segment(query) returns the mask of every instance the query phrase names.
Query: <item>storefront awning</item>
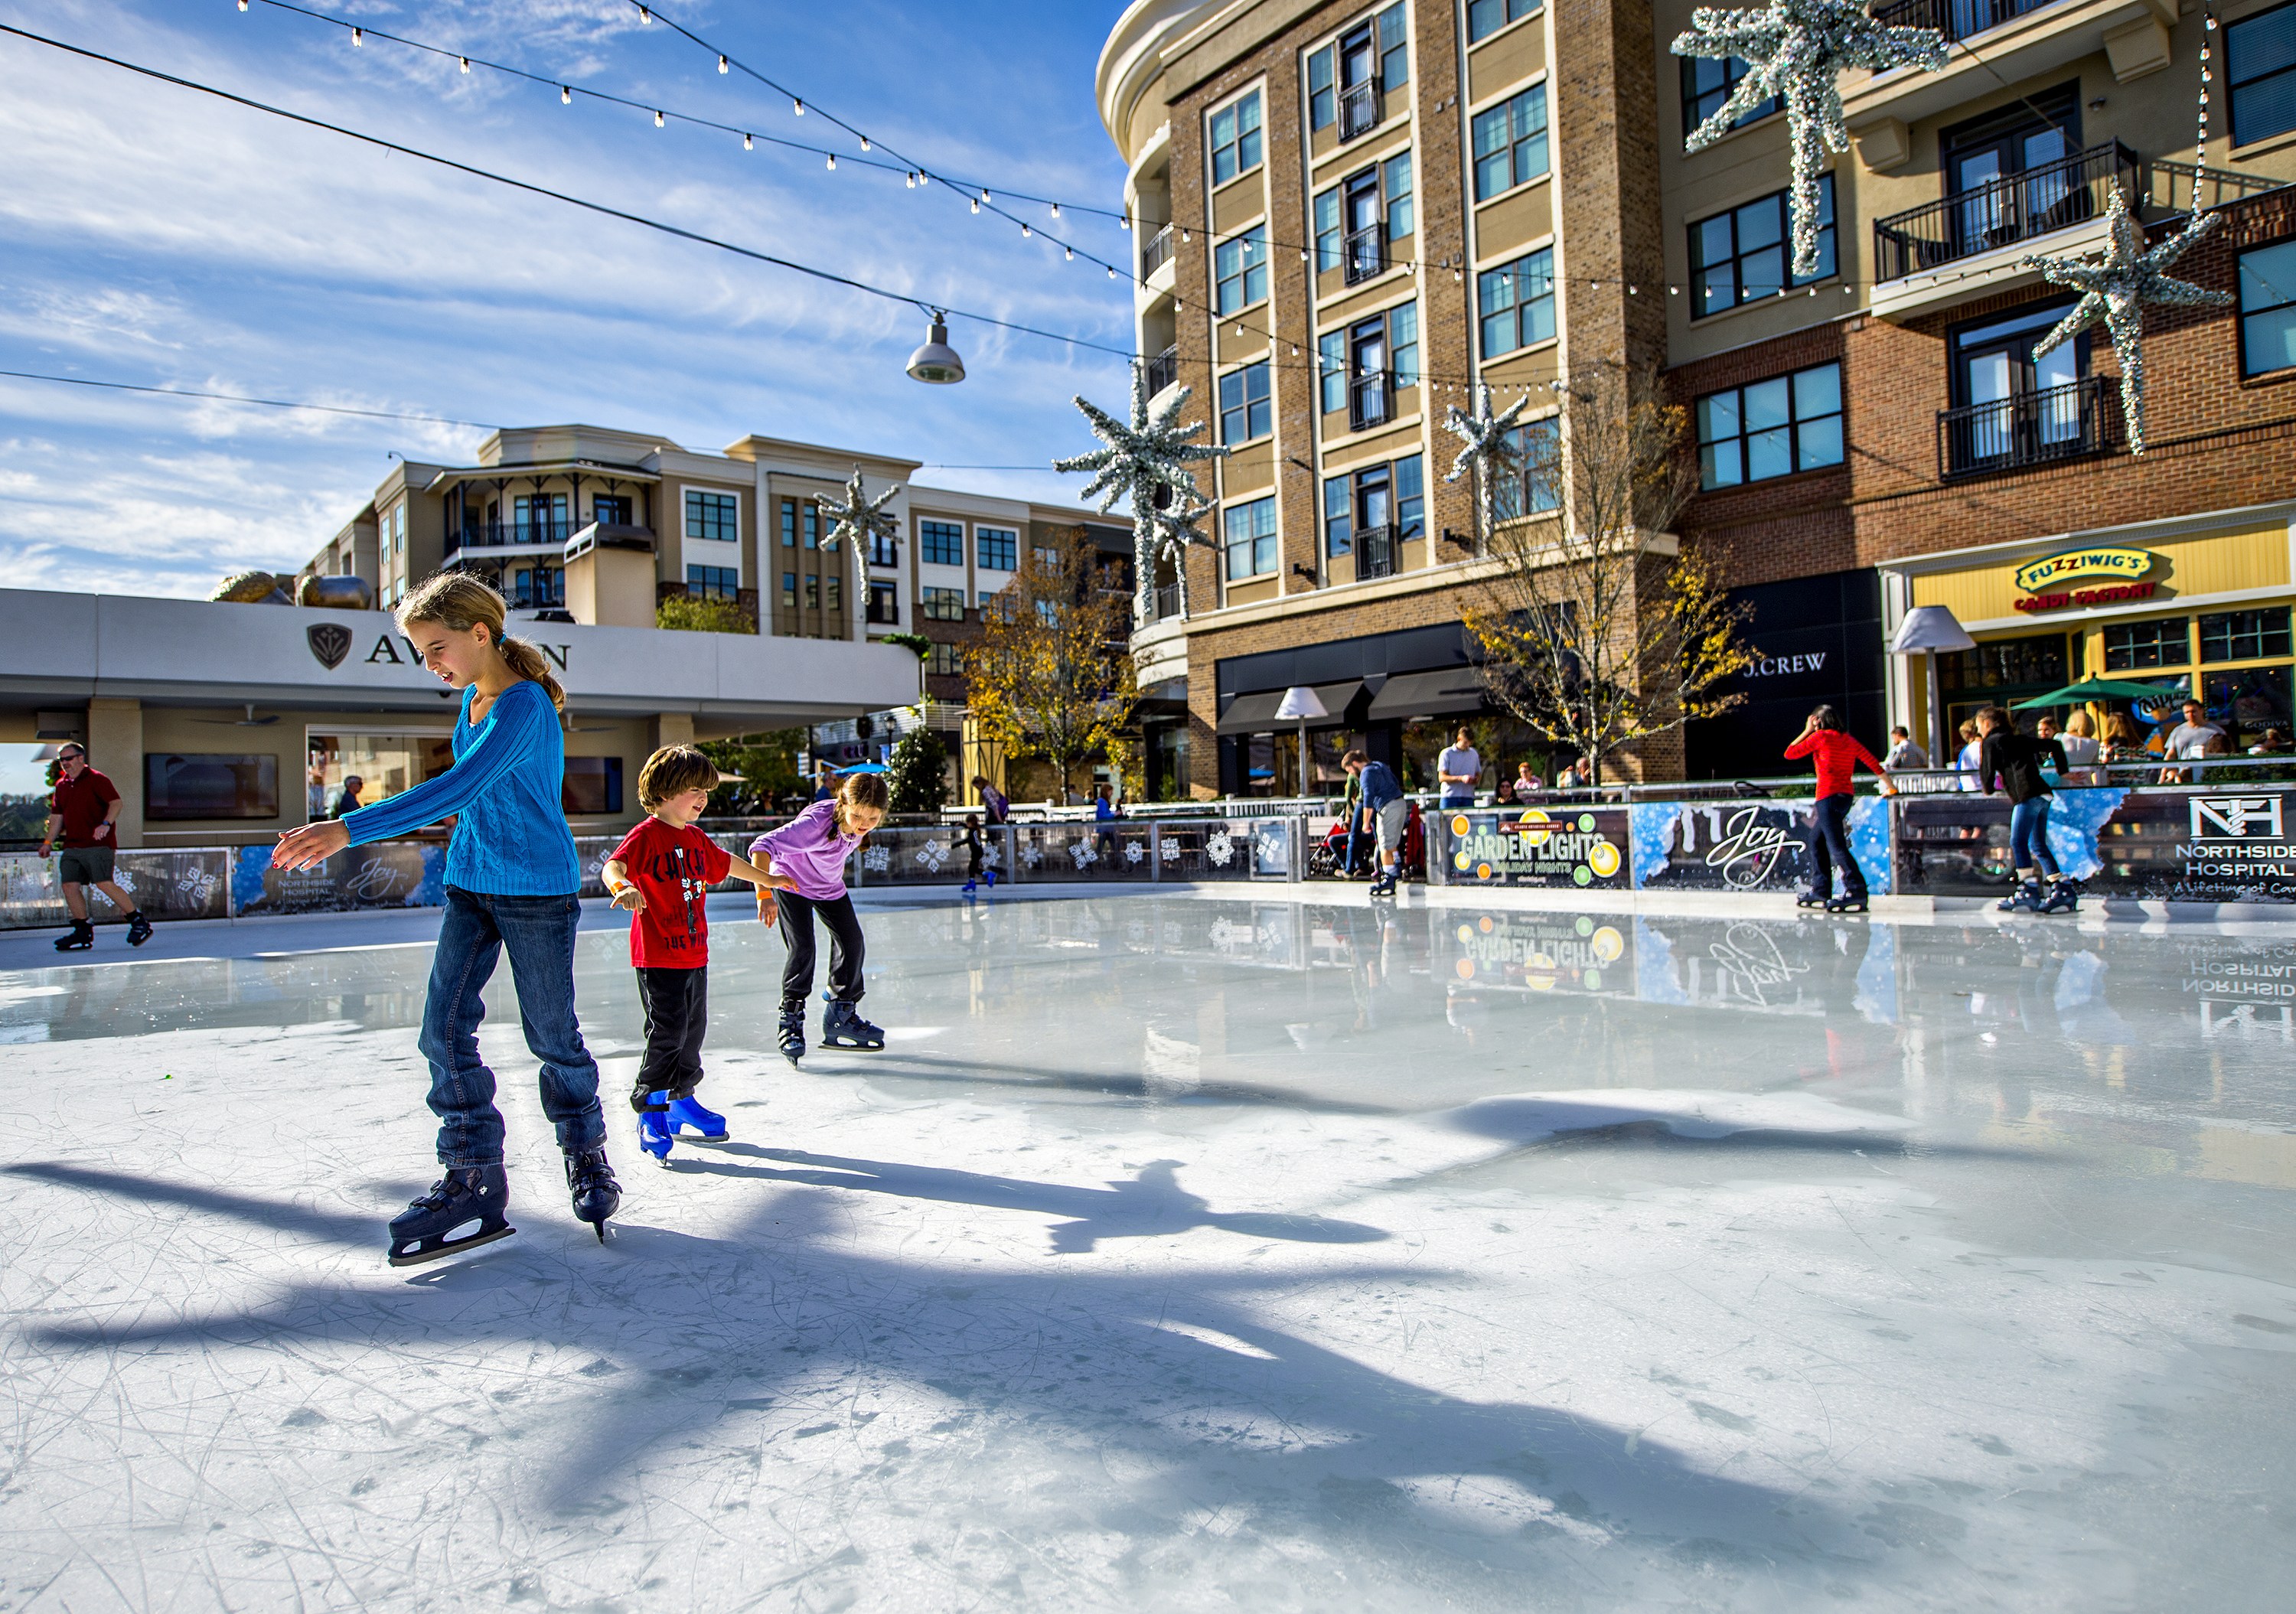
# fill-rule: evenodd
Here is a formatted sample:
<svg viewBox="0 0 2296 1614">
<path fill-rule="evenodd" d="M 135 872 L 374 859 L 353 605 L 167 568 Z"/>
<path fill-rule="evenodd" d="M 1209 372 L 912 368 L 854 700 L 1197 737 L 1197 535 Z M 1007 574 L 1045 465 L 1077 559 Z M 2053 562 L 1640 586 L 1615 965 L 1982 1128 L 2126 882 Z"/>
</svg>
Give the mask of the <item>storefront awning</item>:
<svg viewBox="0 0 2296 1614">
<path fill-rule="evenodd" d="M 1486 706 L 1486 687 L 1480 670 L 1470 665 L 1440 670 L 1400 674 L 1390 677 L 1374 697 L 1369 710 L 1369 721 L 1380 722 L 1481 711 Z"/>
<path fill-rule="evenodd" d="M 1221 735 L 1277 731 L 1289 732 L 1297 729 L 1296 720 L 1277 718 L 1275 715 L 1283 700 L 1286 690 L 1250 692 L 1235 697 L 1215 729 Z M 1311 729 L 1341 725 L 1349 707 L 1364 686 L 1362 679 L 1347 679 L 1309 686 L 1328 716 L 1308 721 Z"/>
</svg>

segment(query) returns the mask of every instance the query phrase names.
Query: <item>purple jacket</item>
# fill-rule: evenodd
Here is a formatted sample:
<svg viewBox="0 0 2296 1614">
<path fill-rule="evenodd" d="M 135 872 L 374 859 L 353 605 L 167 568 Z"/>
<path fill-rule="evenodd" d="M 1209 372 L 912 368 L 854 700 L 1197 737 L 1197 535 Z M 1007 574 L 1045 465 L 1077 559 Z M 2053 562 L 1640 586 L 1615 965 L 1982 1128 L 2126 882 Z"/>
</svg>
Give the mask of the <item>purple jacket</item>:
<svg viewBox="0 0 2296 1614">
<path fill-rule="evenodd" d="M 749 848 L 750 861 L 759 864 L 770 855 L 775 873 L 791 875 L 797 881 L 797 894 L 811 900 L 831 900 L 847 894 L 842 869 L 848 856 L 862 839 L 859 834 L 840 835 L 835 829 L 836 802 L 826 800 L 812 803 L 788 823 L 758 836 Z"/>
</svg>

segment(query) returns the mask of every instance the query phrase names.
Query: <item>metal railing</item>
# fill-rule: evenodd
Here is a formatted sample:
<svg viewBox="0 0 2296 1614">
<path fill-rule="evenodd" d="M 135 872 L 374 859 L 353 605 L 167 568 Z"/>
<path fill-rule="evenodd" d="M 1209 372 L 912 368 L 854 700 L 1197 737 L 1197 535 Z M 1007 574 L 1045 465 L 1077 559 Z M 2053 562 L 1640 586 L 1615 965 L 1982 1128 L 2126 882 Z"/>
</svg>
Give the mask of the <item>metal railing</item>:
<svg viewBox="0 0 2296 1614">
<path fill-rule="evenodd" d="M 564 545 L 578 528 L 571 518 L 540 518 L 523 520 L 489 520 L 473 518 L 464 520 L 456 545 L 463 548 L 521 545 Z"/>
<path fill-rule="evenodd" d="M 1383 423 L 1393 418 L 1395 403 L 1391 373 L 1382 369 L 1351 378 L 1349 384 L 1349 418 L 1351 430 L 1359 430 Z"/>
<path fill-rule="evenodd" d="M 1375 224 L 1348 234 L 1344 239 L 1341 256 L 1345 283 L 1350 285 L 1375 277 L 1387 267 L 1387 245 L 1384 225 Z"/>
<path fill-rule="evenodd" d="M 1382 93 L 1381 81 L 1375 78 L 1341 91 L 1339 105 L 1339 138 L 1343 143 L 1368 133 L 1378 126 L 1382 114 Z"/>
<path fill-rule="evenodd" d="M 2186 163 L 2153 160 L 2144 163 L 2143 203 L 2168 213 L 2184 214 L 2194 209 L 2195 184 L 2199 188 L 2199 209 L 2204 212 L 2253 194 L 2284 187 L 2289 182 L 2261 174 L 2228 171 Z"/>
<path fill-rule="evenodd" d="M 1877 278 L 1887 282 L 1964 258 L 2012 245 L 2083 223 L 2105 213 L 2107 186 L 2118 184 L 2133 205 L 2142 199 L 2140 162 L 2134 152 L 2117 141 L 1874 221 L 1874 228 Z"/>
<path fill-rule="evenodd" d="M 1353 545 L 1356 580 L 1365 581 L 1394 575 L 1397 569 L 1394 528 L 1389 525 L 1363 528 L 1355 535 Z"/>
<path fill-rule="evenodd" d="M 1150 594 L 1154 619 L 1159 621 L 1178 617 L 1182 611 L 1181 587 L 1177 583 L 1155 587 Z"/>
<path fill-rule="evenodd" d="M 1167 223 L 1143 242 L 1140 252 L 1140 276 L 1144 282 L 1174 256 L 1174 226 Z"/>
<path fill-rule="evenodd" d="M 1934 28 L 1950 43 L 1977 35 L 2050 4 L 2054 0 L 1898 0 L 1873 12 L 1874 22 L 1887 26 Z"/>
<path fill-rule="evenodd" d="M 1176 344 L 1150 357 L 1146 362 L 1145 386 L 1151 397 L 1174 384 L 1177 378 L 1178 355 Z"/>
<path fill-rule="evenodd" d="M 1940 480 L 2080 457 L 2106 451 L 2121 440 L 2119 390 L 2112 377 L 2089 376 L 2062 386 L 1943 411 L 1936 417 Z"/>
</svg>

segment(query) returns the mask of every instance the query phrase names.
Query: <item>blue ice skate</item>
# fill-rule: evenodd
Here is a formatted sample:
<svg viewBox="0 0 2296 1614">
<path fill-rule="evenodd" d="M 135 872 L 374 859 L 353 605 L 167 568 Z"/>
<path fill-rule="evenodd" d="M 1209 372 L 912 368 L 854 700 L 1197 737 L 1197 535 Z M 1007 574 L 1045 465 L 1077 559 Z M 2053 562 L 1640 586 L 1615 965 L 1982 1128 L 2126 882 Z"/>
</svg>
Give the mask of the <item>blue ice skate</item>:
<svg viewBox="0 0 2296 1614">
<path fill-rule="evenodd" d="M 669 1101 L 666 1116 L 661 1118 L 668 1135 L 675 1138 L 680 1127 L 690 1127 L 700 1135 L 700 1141 L 716 1143 L 727 1141 L 729 1135 L 724 1117 L 705 1108 L 690 1095 Z"/>
<path fill-rule="evenodd" d="M 644 1094 L 644 1103 L 639 1112 L 639 1141 L 643 1151 L 666 1166 L 675 1136 L 669 1113 L 670 1102 L 666 1092 L 655 1091 Z"/>
</svg>

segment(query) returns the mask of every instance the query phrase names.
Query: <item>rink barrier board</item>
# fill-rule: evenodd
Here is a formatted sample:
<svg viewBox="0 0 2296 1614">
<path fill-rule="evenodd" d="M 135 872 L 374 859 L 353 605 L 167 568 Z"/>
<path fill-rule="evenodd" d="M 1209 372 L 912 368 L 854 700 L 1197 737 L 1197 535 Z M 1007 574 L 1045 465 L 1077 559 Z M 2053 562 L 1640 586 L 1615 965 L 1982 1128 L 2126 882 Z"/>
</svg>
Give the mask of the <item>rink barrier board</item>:
<svg viewBox="0 0 2296 1614">
<path fill-rule="evenodd" d="M 1513 809 L 1448 809 L 1426 814 L 1431 881 L 1447 886 L 1606 891 L 1787 893 L 1807 887 L 1812 801 L 1754 799 Z M 2137 791 L 2087 786 L 2059 790 L 2053 804 L 2048 841 L 2060 864 L 2095 896 L 2152 901 L 2296 905 L 2296 791 L 2269 788 Z M 1298 883 L 1326 822 L 1320 816 L 1049 822 L 983 828 L 983 866 L 1012 883 Z M 268 847 L 126 849 L 115 855 L 116 874 L 148 915 L 161 921 L 438 906 L 445 900 L 445 843 L 394 841 L 348 849 L 309 871 L 273 869 Z M 1855 799 L 1847 823 L 1853 851 L 1874 896 L 1987 897 L 2007 888 L 2009 805 L 1997 796 L 1930 793 Z M 955 825 L 880 829 L 845 865 L 853 887 L 962 885 L 970 855 Z M 0 854 L 0 930 L 58 926 L 69 922 L 53 864 L 30 854 Z M 601 868 L 620 837 L 577 837 L 583 897 L 603 897 Z M 745 856 L 753 835 L 713 836 L 728 852 Z M 712 889 L 745 892 L 748 883 L 730 877 Z"/>
</svg>

